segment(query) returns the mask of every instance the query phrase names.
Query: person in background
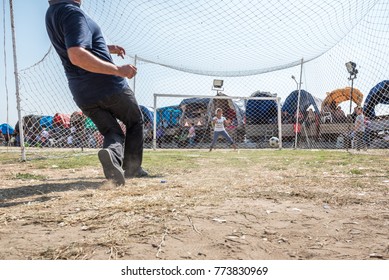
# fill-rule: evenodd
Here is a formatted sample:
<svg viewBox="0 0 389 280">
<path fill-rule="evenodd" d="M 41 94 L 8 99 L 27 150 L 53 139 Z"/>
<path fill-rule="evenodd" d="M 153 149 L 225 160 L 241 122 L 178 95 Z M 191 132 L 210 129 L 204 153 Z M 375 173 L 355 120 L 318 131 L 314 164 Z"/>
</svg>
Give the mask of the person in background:
<svg viewBox="0 0 389 280">
<path fill-rule="evenodd" d="M 194 123 L 191 123 L 191 128 L 190 126 L 188 135 L 189 143 L 189 147 L 193 147 L 195 144 L 195 136 L 196 136 Z"/>
<path fill-rule="evenodd" d="M 356 113 L 357 115 L 355 119 L 355 124 L 354 128 L 355 136 L 355 146 L 357 151 L 359 151 L 361 148 L 366 149 L 366 145 L 364 140 L 365 128 L 365 122 L 363 112 L 363 110 L 361 106 L 357 106 L 356 109 Z"/>
<path fill-rule="evenodd" d="M 1 130 L 0 133 L 0 145 L 3 145 L 5 142 L 5 138 Z"/>
<path fill-rule="evenodd" d="M 98 152 L 98 156 L 103 168 L 104 174 L 107 179 L 112 180 L 117 185 L 125 185 L 125 178 L 148 176 L 147 172 L 142 169 L 143 149 L 143 117 L 133 91 L 129 87 L 126 78 L 131 79 L 137 74 L 137 68 L 129 63 L 119 66 L 114 64 L 111 54 L 116 54 L 124 59 L 125 49 L 116 45 L 107 45 L 100 28 L 81 8 L 81 0 L 49 0 L 49 7 L 46 13 L 46 28 L 50 39 L 63 64 L 68 81 L 69 87 L 75 101 L 84 114 L 90 118 L 104 137 L 103 149 Z M 124 134 L 117 120 L 123 121 L 126 127 L 126 134 Z"/>
<path fill-rule="evenodd" d="M 156 143 L 158 147 L 158 148 L 162 148 L 162 144 L 165 133 L 165 130 L 164 123 L 162 120 L 162 122 L 158 127 L 156 133 Z"/>
<path fill-rule="evenodd" d="M 230 121 L 226 121 L 228 120 L 223 116 L 223 112 L 221 108 L 217 108 L 215 112 L 216 116 L 213 118 L 212 122 L 214 127 L 214 131 L 213 140 L 211 144 L 209 152 L 210 150 L 211 152 L 213 148 L 216 143 L 219 136 L 220 135 L 222 136 L 228 141 L 229 145 L 232 145 L 235 151 L 237 149 L 236 145 L 225 129 L 225 125 L 228 125 Z"/>
<path fill-rule="evenodd" d="M 334 121 L 337 123 L 342 123 L 347 121 L 347 120 L 346 116 L 344 112 L 341 108 L 342 107 L 338 106 L 337 107 L 333 114 L 334 116 Z"/>
</svg>

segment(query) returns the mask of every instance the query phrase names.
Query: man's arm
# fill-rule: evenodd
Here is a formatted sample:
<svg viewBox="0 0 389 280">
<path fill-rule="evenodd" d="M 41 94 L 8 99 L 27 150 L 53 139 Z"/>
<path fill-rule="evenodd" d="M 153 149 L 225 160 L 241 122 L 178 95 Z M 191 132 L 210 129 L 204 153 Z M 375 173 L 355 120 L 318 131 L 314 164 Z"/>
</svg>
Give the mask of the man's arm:
<svg viewBox="0 0 389 280">
<path fill-rule="evenodd" d="M 127 64 L 120 66 L 118 66 L 100 59 L 85 49 L 81 47 L 72 47 L 67 50 L 69 58 L 72 64 L 90 72 L 98 73 L 103 74 L 114 75 L 122 77 L 126 77 L 130 79 L 136 75 L 137 69 L 134 65 Z"/>
</svg>

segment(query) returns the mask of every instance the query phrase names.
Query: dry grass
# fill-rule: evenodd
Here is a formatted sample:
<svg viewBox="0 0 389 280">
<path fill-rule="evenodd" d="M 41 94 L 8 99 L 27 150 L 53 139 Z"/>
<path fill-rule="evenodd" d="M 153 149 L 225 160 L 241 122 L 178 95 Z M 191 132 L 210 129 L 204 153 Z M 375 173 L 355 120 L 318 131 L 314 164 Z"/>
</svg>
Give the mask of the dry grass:
<svg viewBox="0 0 389 280">
<path fill-rule="evenodd" d="M 0 259 L 244 259 L 268 258 L 273 259 L 351 259 L 388 258 L 389 252 L 388 230 L 389 220 L 388 204 L 389 176 L 388 151 L 375 151 L 359 154 L 335 151 L 252 150 L 235 152 L 228 150 L 217 150 L 211 153 L 201 150 L 170 151 L 145 151 L 144 167 L 152 173 L 150 178 L 128 180 L 125 187 L 118 188 L 105 181 L 94 151 L 84 153 L 55 151 L 34 151 L 34 159 L 25 163 L 17 163 L 18 153 L 1 153 L 0 222 Z"/>
</svg>

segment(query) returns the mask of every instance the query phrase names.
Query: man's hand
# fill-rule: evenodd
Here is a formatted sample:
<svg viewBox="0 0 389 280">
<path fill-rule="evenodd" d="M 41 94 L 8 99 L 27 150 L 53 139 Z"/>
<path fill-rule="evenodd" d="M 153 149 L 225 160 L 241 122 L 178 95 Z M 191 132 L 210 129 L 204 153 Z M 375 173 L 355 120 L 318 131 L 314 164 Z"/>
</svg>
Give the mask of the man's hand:
<svg viewBox="0 0 389 280">
<path fill-rule="evenodd" d="M 125 49 L 119 46 L 115 45 L 108 45 L 109 52 L 112 54 L 116 54 L 122 58 L 124 59 L 124 56 L 126 52 L 125 53 Z"/>
<path fill-rule="evenodd" d="M 133 78 L 136 74 L 137 72 L 137 68 L 133 65 L 129 64 L 125 64 L 127 65 L 118 66 L 119 75 L 117 76 L 125 77 L 129 79 Z"/>
</svg>

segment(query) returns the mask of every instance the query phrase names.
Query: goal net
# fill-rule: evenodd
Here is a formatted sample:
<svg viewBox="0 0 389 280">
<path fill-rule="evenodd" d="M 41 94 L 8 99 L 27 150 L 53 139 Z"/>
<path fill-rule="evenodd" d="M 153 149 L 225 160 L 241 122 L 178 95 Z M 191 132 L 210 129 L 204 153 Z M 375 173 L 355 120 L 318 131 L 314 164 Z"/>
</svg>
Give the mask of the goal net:
<svg viewBox="0 0 389 280">
<path fill-rule="evenodd" d="M 151 112 L 154 121 L 145 123 L 145 131 L 149 133 L 146 142 L 150 143 L 153 148 L 210 148 L 213 141 L 215 141 L 213 148 L 228 148 L 230 144 L 227 137 L 215 136 L 215 118 L 223 120 L 223 128 L 232 141 L 240 148 L 282 148 L 281 106 L 280 99 L 275 94 L 263 93 L 261 97 L 257 96 L 249 97 L 238 97 L 228 96 L 217 89 L 214 96 L 196 96 L 165 94 L 154 94 L 154 107 L 158 110 Z M 217 111 L 222 109 L 222 115 L 217 117 Z M 259 119 L 262 125 L 250 120 Z M 251 108 L 249 113 L 246 108 Z M 159 107 L 158 104 L 166 104 Z"/>
<path fill-rule="evenodd" d="M 156 127 L 150 131 L 148 118 L 165 107 L 177 106 L 175 114 L 182 114 L 180 103 L 189 98 L 201 99 L 205 96 L 219 102 L 211 88 L 215 79 L 224 81 L 224 95 L 241 98 L 242 122 L 233 135 L 242 148 L 266 148 L 272 135 L 280 139 L 284 148 L 320 148 L 341 149 L 364 148 L 389 148 L 389 142 L 389 29 L 389 1 L 383 0 L 318 1 L 307 0 L 291 1 L 183 1 L 141 0 L 129 1 L 117 0 L 109 1 L 99 0 L 95 1 L 83 1 L 82 8 L 101 26 L 108 43 L 118 44 L 127 50 L 125 60 L 114 58 L 117 64 L 129 63 L 137 65 L 138 71 L 136 78 L 128 81 L 134 91 L 145 118 L 145 147 L 151 147 L 156 136 Z M 24 127 L 25 145 L 29 147 L 101 147 L 103 139 L 92 122 L 82 114 L 73 101 L 57 54 L 48 46 L 48 52 L 40 61 L 28 68 L 19 71 L 21 113 Z M 362 133 L 356 133 L 357 106 L 362 106 L 365 118 Z M 196 140 L 202 148 L 208 145 L 211 137 L 209 132 L 200 133 Z M 13 112 L 13 124 L 16 128 L 12 144 L 20 145 L 17 112 Z M 275 122 L 275 116 L 279 117 L 274 108 L 274 95 L 280 99 L 281 128 Z M 207 106 L 207 125 L 200 120 L 201 126 L 209 130 L 209 118 L 215 106 L 201 104 L 202 108 Z M 345 62 L 355 62 L 358 73 L 349 74 Z M 154 105 L 154 93 L 174 95 L 186 97 L 159 97 Z M 163 141 L 163 148 L 173 141 Z M 184 121 L 179 127 L 186 127 Z M 195 126 L 199 123 L 194 119 Z"/>
</svg>

